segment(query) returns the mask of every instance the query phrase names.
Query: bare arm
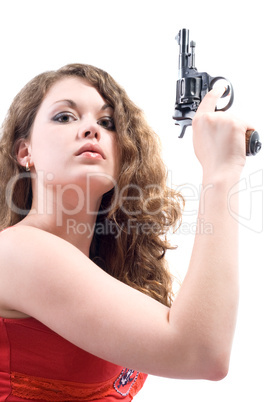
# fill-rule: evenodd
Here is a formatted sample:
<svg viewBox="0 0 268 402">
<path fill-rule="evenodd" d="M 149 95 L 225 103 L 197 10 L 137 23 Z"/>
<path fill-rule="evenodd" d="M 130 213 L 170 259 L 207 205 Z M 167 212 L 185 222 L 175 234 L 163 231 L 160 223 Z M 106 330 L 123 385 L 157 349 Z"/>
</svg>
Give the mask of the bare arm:
<svg viewBox="0 0 268 402">
<path fill-rule="evenodd" d="M 204 103 L 200 107 L 193 123 L 195 152 L 203 168 L 203 181 L 199 209 L 197 231 L 190 263 L 187 274 L 179 294 L 171 309 L 170 316 L 170 323 L 178 328 L 183 325 L 185 332 L 185 342 L 188 346 L 187 350 L 194 350 L 198 346 L 193 358 L 199 354 L 199 361 L 203 361 L 204 367 L 214 361 L 215 367 L 214 373 L 215 379 L 223 377 L 227 373 L 236 320 L 239 293 L 238 278 L 238 222 L 230 215 L 230 209 L 237 214 L 239 205 L 238 193 L 230 198 L 230 192 L 239 181 L 242 168 L 245 162 L 245 133 L 247 126 L 242 122 L 223 113 L 214 113 L 216 102 L 220 94 L 217 90 L 208 94 Z M 202 231 L 201 223 L 209 224 L 211 231 Z M 189 377 L 192 372 L 189 368 Z"/>
<path fill-rule="evenodd" d="M 228 192 L 234 182 L 226 180 L 210 183 L 211 187 L 205 191 L 204 205 L 200 204 L 198 220 L 210 224 L 211 232 L 202 232 L 202 227 L 197 229 L 190 265 L 179 294 L 171 309 L 170 316 L 170 323 L 179 329 L 183 324 L 185 337 L 184 343 L 188 345 L 187 350 L 192 350 L 192 358 L 203 362 L 203 369 L 208 364 L 208 371 L 215 364 L 211 377 L 220 378 L 227 374 L 232 342 L 235 326 L 238 301 L 238 241 L 237 224 L 231 216 L 228 210 L 227 200 Z M 191 376 L 192 367 L 190 365 L 187 377 Z M 233 199 L 232 208 L 238 203 Z"/>
<path fill-rule="evenodd" d="M 238 296 L 237 271 L 237 224 L 230 216 L 227 204 L 227 198 L 230 187 L 238 180 L 242 165 L 242 146 L 245 129 L 231 119 L 220 115 L 212 118 L 206 113 L 210 103 L 216 102 L 218 95 L 212 94 L 203 105 L 195 121 L 194 128 L 196 137 L 195 142 L 198 157 L 203 165 L 204 175 L 204 185 L 211 183 L 212 187 L 206 192 L 205 204 L 200 204 L 200 217 L 211 223 L 213 228 L 213 235 L 197 235 L 188 272 L 179 294 L 170 309 L 118 281 L 105 273 L 73 246 L 61 239 L 38 229 L 22 226 L 9 229 L 1 235 L 0 250 L 1 265 L 0 270 L 1 281 L 0 285 L 1 303 L 8 308 L 23 312 L 34 317 L 70 341 L 87 351 L 109 361 L 144 372 L 162 376 L 181 378 L 195 378 L 220 379 L 226 375 L 235 323 Z M 203 132 L 214 136 L 216 143 L 212 144 L 213 159 L 204 154 L 204 140 L 201 136 Z M 238 146 L 232 140 L 231 153 L 227 149 L 227 143 L 225 135 L 228 130 Z M 225 155 L 220 164 L 219 155 L 224 150 Z M 237 209 L 237 199 L 232 207 Z M 220 125 L 217 119 L 224 120 Z M 233 147 L 237 154 L 233 156 Z"/>
</svg>

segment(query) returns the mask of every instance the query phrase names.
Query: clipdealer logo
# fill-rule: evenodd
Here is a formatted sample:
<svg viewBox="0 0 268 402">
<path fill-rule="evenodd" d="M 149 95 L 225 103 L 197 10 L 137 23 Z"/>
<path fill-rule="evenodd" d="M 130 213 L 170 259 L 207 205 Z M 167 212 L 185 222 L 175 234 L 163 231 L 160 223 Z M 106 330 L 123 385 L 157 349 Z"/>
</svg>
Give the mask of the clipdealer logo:
<svg viewBox="0 0 268 402">
<path fill-rule="evenodd" d="M 228 200 L 228 205 L 229 211 L 232 217 L 238 221 L 241 225 L 250 230 L 256 233 L 261 233 L 263 230 L 263 170 L 261 169 L 251 174 L 247 177 L 242 178 L 238 183 L 231 188 L 229 193 Z M 239 193 L 240 200 L 239 209 L 239 213 L 234 212 L 231 206 L 232 198 L 235 194 Z"/>
</svg>

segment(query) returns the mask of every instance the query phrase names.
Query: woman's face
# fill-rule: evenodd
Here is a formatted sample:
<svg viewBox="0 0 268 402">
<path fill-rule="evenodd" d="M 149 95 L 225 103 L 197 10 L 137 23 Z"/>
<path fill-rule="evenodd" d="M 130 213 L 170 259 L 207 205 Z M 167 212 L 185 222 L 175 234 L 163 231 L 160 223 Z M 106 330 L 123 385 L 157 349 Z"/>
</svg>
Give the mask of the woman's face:
<svg viewBox="0 0 268 402">
<path fill-rule="evenodd" d="M 93 190 L 103 194 L 113 188 L 119 173 L 119 153 L 113 119 L 113 110 L 93 87 L 86 81 L 77 77 L 66 77 L 54 84 L 45 97 L 37 113 L 31 132 L 29 149 L 30 161 L 33 166 L 31 170 L 44 180 L 48 184 L 81 186 L 83 188 L 90 183 L 94 186 Z"/>
</svg>

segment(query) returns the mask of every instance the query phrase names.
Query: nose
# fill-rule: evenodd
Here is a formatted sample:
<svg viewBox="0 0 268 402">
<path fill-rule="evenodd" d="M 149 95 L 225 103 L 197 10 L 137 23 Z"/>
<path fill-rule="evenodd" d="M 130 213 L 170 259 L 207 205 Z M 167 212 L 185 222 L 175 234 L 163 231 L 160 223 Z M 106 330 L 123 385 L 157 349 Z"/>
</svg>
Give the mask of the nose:
<svg viewBox="0 0 268 402">
<path fill-rule="evenodd" d="M 100 127 L 97 123 L 93 121 L 87 120 L 88 121 L 84 121 L 81 125 L 78 132 L 78 137 L 80 138 L 84 138 L 88 137 L 97 139 L 98 141 L 100 138 Z"/>
</svg>

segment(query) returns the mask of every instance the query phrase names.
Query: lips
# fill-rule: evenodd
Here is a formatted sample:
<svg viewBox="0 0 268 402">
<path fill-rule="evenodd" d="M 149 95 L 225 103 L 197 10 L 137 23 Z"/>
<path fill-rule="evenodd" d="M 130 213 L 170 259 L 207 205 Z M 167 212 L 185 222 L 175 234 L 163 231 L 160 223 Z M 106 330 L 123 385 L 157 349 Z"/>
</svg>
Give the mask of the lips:
<svg viewBox="0 0 268 402">
<path fill-rule="evenodd" d="M 89 143 L 84 145 L 77 151 L 76 156 L 82 155 L 82 154 L 87 152 L 91 153 L 95 153 L 99 155 L 104 159 L 106 159 L 104 154 L 101 148 L 98 144 L 91 144 Z"/>
</svg>

